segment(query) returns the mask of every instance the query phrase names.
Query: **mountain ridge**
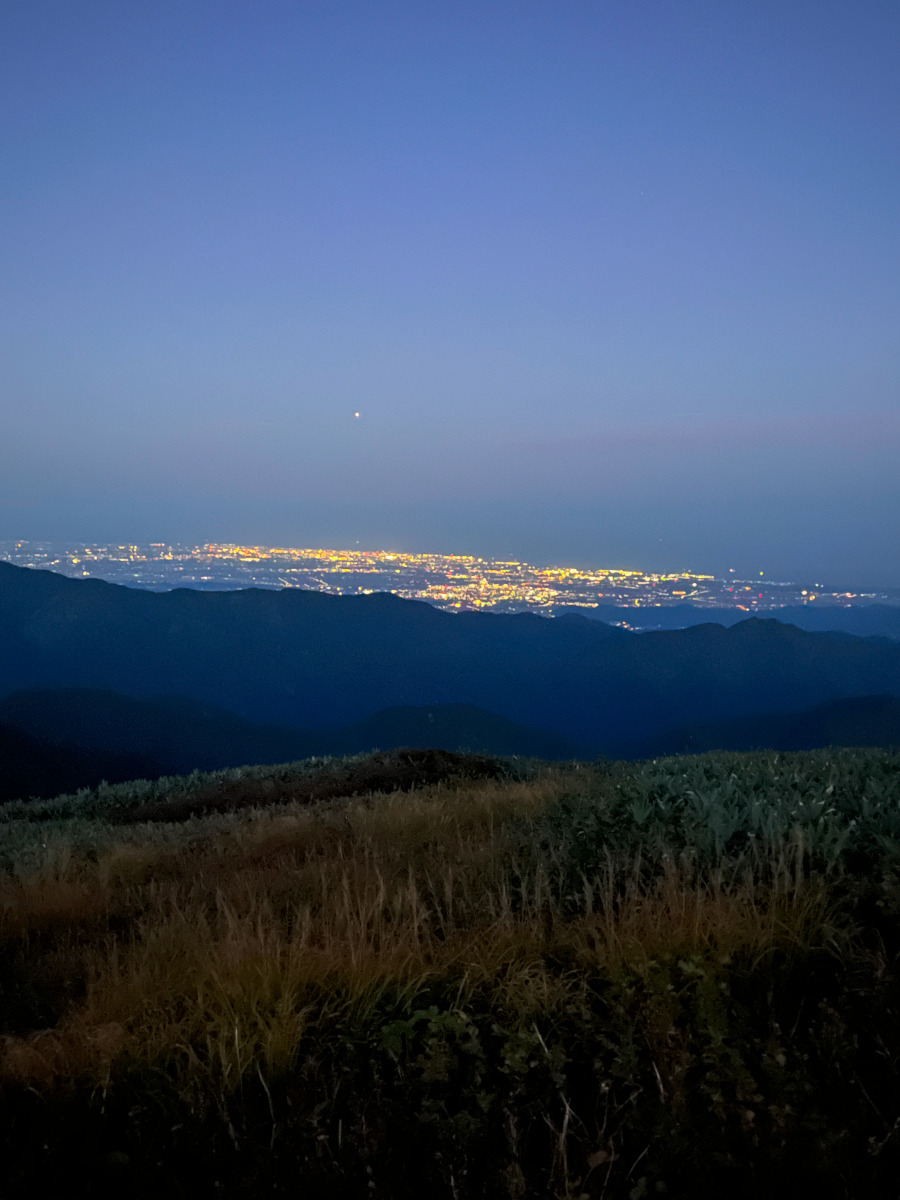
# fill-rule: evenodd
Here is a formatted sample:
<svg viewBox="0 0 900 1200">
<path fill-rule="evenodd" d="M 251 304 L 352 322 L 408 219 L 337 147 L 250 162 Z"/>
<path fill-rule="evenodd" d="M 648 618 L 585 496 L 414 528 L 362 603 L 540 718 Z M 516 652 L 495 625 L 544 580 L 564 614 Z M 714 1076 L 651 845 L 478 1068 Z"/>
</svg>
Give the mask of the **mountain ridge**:
<svg viewBox="0 0 900 1200">
<path fill-rule="evenodd" d="M 881 636 L 900 641 L 900 605 L 884 603 L 860 604 L 844 607 L 831 604 L 820 606 L 814 603 L 801 606 L 792 605 L 776 610 L 779 622 L 794 625 L 808 632 L 841 632 L 859 636 Z M 734 608 L 678 604 L 651 608 L 604 605 L 588 608 L 562 609 L 559 615 L 577 612 L 587 619 L 620 626 L 623 622 L 644 632 L 682 629 L 705 623 L 714 623 L 729 627 L 748 619 L 749 614 Z"/>
<path fill-rule="evenodd" d="M 550 620 L 533 614 L 451 613 L 388 594 L 339 597 L 299 589 L 149 593 L 97 580 L 72 580 L 52 573 L 0 564 L 0 616 L 4 630 L 0 696 L 22 689 L 80 687 L 107 689 L 141 698 L 173 694 L 228 709 L 247 720 L 323 730 L 356 723 L 386 708 L 466 704 L 612 757 L 627 757 L 677 725 L 770 712 L 795 712 L 855 695 L 900 694 L 900 642 L 840 633 L 810 633 L 770 618 L 751 618 L 728 629 L 712 623 L 677 631 L 632 632 L 588 619 Z"/>
</svg>

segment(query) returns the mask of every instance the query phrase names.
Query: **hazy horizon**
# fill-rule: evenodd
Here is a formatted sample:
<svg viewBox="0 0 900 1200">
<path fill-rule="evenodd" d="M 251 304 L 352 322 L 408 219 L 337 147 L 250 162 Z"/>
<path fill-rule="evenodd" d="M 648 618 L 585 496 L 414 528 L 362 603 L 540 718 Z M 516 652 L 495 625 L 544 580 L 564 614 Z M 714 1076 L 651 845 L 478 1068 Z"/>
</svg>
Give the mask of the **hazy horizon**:
<svg viewBox="0 0 900 1200">
<path fill-rule="evenodd" d="M 544 2 L 331 4 L 136 4 L 35 0 L 10 6 L 0 53 L 5 177 L 0 282 L 3 437 L 0 443 L 0 539 L 205 542 L 422 549 L 551 563 L 756 574 L 866 589 L 900 587 L 900 404 L 900 225 L 900 165 L 890 151 L 900 99 L 900 8 L 883 0 L 723 6 L 712 1 L 556 6 Z"/>
<path fill-rule="evenodd" d="M 229 539 L 182 542 L 171 539 L 117 539 L 99 540 L 80 538 L 64 539 L 42 538 L 24 539 L 0 538 L 0 560 L 12 561 L 6 548 L 14 544 L 41 546 L 61 549 L 135 546 L 145 548 L 156 546 L 191 548 L 206 546 L 231 546 L 271 551 L 279 549 L 329 551 L 336 553 L 370 553 L 482 559 L 489 562 L 512 561 L 500 555 L 492 555 L 481 549 L 465 549 L 422 545 L 405 548 L 393 544 L 383 545 L 356 543 L 321 545 L 311 543 L 302 545 L 285 542 L 234 541 Z M 660 566 L 658 562 L 614 561 L 591 559 L 540 557 L 528 558 L 523 556 L 514 560 L 538 568 L 560 568 L 587 571 L 619 571 L 634 572 L 649 576 L 705 575 L 720 580 L 745 583 L 763 577 L 766 586 L 794 585 L 819 587 L 826 593 L 849 590 L 855 593 L 883 592 L 900 593 L 900 589 L 888 583 L 824 577 L 781 577 L 751 568 L 743 576 L 737 568 L 712 568 L 702 562 Z"/>
<path fill-rule="evenodd" d="M 755 578 L 759 573 L 755 562 L 746 560 L 748 556 L 735 555 L 712 563 L 701 560 L 695 555 L 693 560 L 649 552 L 643 556 L 621 554 L 617 557 L 582 554 L 557 555 L 550 551 L 527 554 L 503 550 L 492 553 L 474 539 L 466 544 L 437 545 L 433 542 L 381 543 L 372 539 L 347 541 L 269 539 L 224 537 L 170 538 L 155 535 L 143 537 L 22 537 L 9 534 L 0 540 L 73 545 L 124 545 L 175 544 L 196 546 L 222 544 L 266 547 L 380 551 L 407 554 L 430 554 L 528 562 L 536 566 L 639 571 L 646 574 L 673 574 L 680 573 L 707 574 L 724 579 L 732 569 L 738 578 Z M 900 586 L 900 577 L 854 576 L 809 568 L 792 572 L 763 571 L 768 581 L 804 584 L 813 583 L 837 590 L 847 589 L 859 592 L 897 590 Z M 723 564 L 741 561 L 743 556 L 745 566 L 731 568 Z M 762 563 L 773 560 L 773 555 L 760 555 Z"/>
</svg>

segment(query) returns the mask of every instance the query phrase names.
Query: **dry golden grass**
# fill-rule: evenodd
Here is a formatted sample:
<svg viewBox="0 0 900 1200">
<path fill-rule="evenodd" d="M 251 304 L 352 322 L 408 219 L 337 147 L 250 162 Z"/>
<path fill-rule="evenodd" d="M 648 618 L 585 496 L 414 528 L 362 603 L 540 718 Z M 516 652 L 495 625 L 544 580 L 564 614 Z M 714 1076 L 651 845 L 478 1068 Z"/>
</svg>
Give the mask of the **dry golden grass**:
<svg viewBox="0 0 900 1200">
<path fill-rule="evenodd" d="M 83 990 L 53 1028 L 8 1035 L 0 1053 L 0 1077 L 44 1089 L 77 1078 L 101 1084 L 118 1065 L 161 1066 L 202 1087 L 231 1091 L 251 1072 L 267 1079 L 285 1073 L 328 1022 L 359 1028 L 386 996 L 398 1014 L 410 1009 L 430 981 L 454 979 L 460 1008 L 474 988 L 490 988 L 497 1006 L 535 1015 L 554 1012 L 600 971 L 643 970 L 663 953 L 728 955 L 737 948 L 760 957 L 784 940 L 808 935 L 825 916 L 821 897 L 786 888 L 757 896 L 751 883 L 695 882 L 693 873 L 671 863 L 648 885 L 633 865 L 608 862 L 602 874 L 585 882 L 582 912 L 564 911 L 543 857 L 529 844 L 528 825 L 562 796 L 584 787 L 588 773 L 559 771 L 527 783 L 493 781 L 434 786 L 412 793 L 320 806 L 254 810 L 174 828 L 156 827 L 152 841 L 112 840 L 95 856 L 61 858 L 57 850 L 3 890 L 0 931 L 5 946 L 33 947 L 47 935 L 83 981 Z M 556 966 L 561 956 L 572 963 L 568 973 Z"/>
<path fill-rule="evenodd" d="M 225 1081 L 238 1080 L 251 1062 L 275 1071 L 288 1063 L 302 1036 L 310 1005 L 303 998 L 336 987 L 346 1005 L 363 1009 L 380 987 L 416 985 L 449 965 L 460 951 L 447 939 L 461 921 L 472 937 L 485 922 L 477 918 L 491 875 L 502 874 L 501 834 L 507 823 L 539 812 L 570 783 L 561 776 L 531 785 L 493 782 L 428 788 L 417 793 L 328 806 L 252 810 L 238 818 L 210 817 L 203 832 L 179 830 L 146 843 L 113 840 L 95 860 L 73 856 L 63 863 L 52 850 L 28 875 L 4 883 L 0 897 L 0 938 L 6 949 L 39 950 L 34 940 L 45 934 L 84 977 L 84 996 L 55 1028 L 7 1038 L 0 1063 L 0 1074 L 22 1079 L 33 1069 L 35 1083 L 85 1074 L 100 1079 L 116 1055 L 152 1061 L 175 1053 L 193 1061 L 200 1053 Z"/>
</svg>

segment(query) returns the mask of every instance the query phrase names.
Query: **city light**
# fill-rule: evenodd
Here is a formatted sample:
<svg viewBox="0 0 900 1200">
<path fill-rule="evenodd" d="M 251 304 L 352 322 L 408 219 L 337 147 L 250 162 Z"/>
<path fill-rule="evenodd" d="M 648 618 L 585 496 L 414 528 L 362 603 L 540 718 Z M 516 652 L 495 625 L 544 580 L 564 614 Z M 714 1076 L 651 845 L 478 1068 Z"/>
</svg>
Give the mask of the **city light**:
<svg viewBox="0 0 900 1200">
<path fill-rule="evenodd" d="M 887 600 L 882 594 L 812 591 L 797 584 L 769 581 L 760 575 L 751 580 L 738 580 L 730 570 L 727 580 L 687 570 L 675 573 L 646 573 L 632 569 L 534 565 L 525 562 L 464 555 L 376 550 L 278 547 L 214 543 L 197 546 L 157 543 L 129 546 L 11 541 L 0 543 L 0 558 L 21 566 L 50 569 L 71 577 L 92 577 L 158 591 L 182 587 L 220 590 L 253 587 L 276 589 L 299 588 L 340 595 L 364 595 L 385 591 L 454 611 L 535 612 L 551 615 L 567 609 L 582 610 L 606 606 L 643 610 L 687 604 L 697 607 L 731 608 L 750 613 L 812 603 L 843 606 Z M 620 622 L 635 628 L 652 626 L 652 613 L 643 612 Z"/>
</svg>

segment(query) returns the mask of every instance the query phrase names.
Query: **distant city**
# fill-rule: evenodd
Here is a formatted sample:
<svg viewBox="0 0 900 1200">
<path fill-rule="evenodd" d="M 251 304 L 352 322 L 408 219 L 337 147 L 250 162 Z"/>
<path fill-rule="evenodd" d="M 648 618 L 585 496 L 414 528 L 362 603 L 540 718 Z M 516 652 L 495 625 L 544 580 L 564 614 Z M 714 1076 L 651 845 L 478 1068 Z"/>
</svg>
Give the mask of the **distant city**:
<svg viewBox="0 0 900 1200">
<path fill-rule="evenodd" d="M 726 578 L 686 571 L 664 574 L 621 569 L 545 566 L 473 556 L 352 549 L 300 548 L 215 544 L 192 546 L 173 544 L 113 545 L 0 540 L 0 558 L 20 566 L 52 570 L 69 577 L 90 577 L 149 590 L 164 591 L 179 587 L 207 590 L 259 587 L 273 589 L 292 587 L 343 595 L 388 592 L 449 610 L 544 613 L 612 606 L 637 610 L 682 604 L 755 613 L 801 605 L 846 607 L 897 602 L 892 592 L 835 592 L 815 582 L 809 586 L 767 579 L 761 571 L 756 578 L 739 578 L 731 571 Z M 634 613 L 619 623 L 636 628 L 648 625 L 651 614 Z"/>
</svg>

